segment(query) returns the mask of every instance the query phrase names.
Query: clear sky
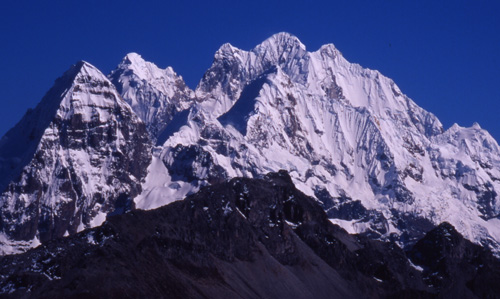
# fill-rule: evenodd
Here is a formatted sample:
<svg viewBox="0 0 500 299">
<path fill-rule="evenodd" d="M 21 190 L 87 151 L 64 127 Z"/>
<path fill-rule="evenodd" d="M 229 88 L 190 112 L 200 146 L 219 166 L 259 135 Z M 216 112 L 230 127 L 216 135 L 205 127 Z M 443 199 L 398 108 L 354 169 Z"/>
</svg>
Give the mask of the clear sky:
<svg viewBox="0 0 500 299">
<path fill-rule="evenodd" d="M 78 60 L 86 60 L 108 74 L 128 52 L 136 52 L 161 67 L 172 66 L 177 73 L 183 76 L 190 87 L 194 88 L 212 61 L 215 52 L 225 41 L 242 49 L 249 50 L 274 33 L 285 31 L 295 35 L 312 51 L 317 50 L 322 44 L 333 43 L 349 61 L 358 63 L 365 67 L 378 70 L 395 81 L 404 93 L 425 109 L 436 114 L 447 128 L 455 122 L 462 126 L 469 126 L 476 122 L 500 140 L 500 31 L 500 1 L 464 0 L 387 0 L 303 1 L 299 0 L 277 1 L 268 0 L 238 1 L 207 0 L 203 1 L 113 1 L 97 0 L 75 1 L 14 1 L 6 0 L 0 6 L 0 136 L 19 120 L 28 108 L 34 107 L 62 73 Z"/>
</svg>

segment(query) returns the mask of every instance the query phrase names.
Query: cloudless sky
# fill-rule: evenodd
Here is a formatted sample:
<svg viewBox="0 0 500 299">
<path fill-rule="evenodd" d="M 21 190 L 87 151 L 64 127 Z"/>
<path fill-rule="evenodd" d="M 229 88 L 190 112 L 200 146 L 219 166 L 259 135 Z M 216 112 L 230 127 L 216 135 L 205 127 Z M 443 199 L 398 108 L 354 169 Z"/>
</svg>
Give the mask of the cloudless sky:
<svg viewBox="0 0 500 299">
<path fill-rule="evenodd" d="M 55 79 L 78 60 L 87 60 L 108 75 L 128 52 L 136 52 L 163 68 L 171 65 L 177 73 L 183 76 L 189 86 L 194 89 L 206 69 L 211 65 L 215 51 L 225 42 L 248 51 L 274 33 L 285 31 L 296 35 L 311 52 L 328 43 L 333 43 L 349 61 L 381 72 L 395 81 L 404 93 L 425 109 L 437 115 L 447 129 L 455 122 L 462 126 L 470 126 L 476 121 L 500 141 L 500 12 L 500 1 L 465 0 L 417 1 L 412 0 L 278 1 L 267 0 L 239 1 L 206 0 L 202 1 L 132 1 L 128 0 L 116 1 L 95 0 L 77 1 L 18 1 L 4 0 L 0 7 L 0 136 L 17 123 L 28 108 L 35 106 L 52 85 Z"/>
</svg>

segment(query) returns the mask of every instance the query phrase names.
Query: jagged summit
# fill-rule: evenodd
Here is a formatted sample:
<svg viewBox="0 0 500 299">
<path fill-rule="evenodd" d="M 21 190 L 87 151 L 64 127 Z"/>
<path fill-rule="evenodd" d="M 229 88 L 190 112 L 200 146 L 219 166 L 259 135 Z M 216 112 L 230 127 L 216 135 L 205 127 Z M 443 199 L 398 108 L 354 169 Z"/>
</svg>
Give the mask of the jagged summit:
<svg viewBox="0 0 500 299">
<path fill-rule="evenodd" d="M 205 73 L 196 90 L 196 95 L 203 103 L 204 109 L 208 112 L 206 117 L 218 117 L 227 112 L 236 101 L 247 84 L 266 74 L 282 72 L 295 83 L 306 84 L 309 70 L 310 53 L 306 51 L 305 46 L 294 36 L 288 33 L 277 33 L 249 51 L 239 49 L 229 44 L 225 44 L 217 51 L 212 65 Z"/>
<path fill-rule="evenodd" d="M 149 141 L 144 125 L 123 100 L 113 84 L 95 67 L 87 62 L 81 61 L 72 66 L 53 86 L 35 109 L 28 111 L 23 118 L 0 142 L 0 166 L 2 177 L 0 199 L 0 241 L 3 252 L 16 252 L 23 244 L 29 246 L 30 242 L 44 241 L 67 234 L 71 234 L 90 226 L 100 225 L 107 214 L 130 206 L 130 198 L 141 191 L 140 184 L 150 160 Z"/>
<path fill-rule="evenodd" d="M 68 78 L 72 77 L 74 78 L 78 73 L 83 72 L 95 70 L 97 73 L 101 73 L 97 68 L 87 61 L 81 60 L 79 61 L 78 61 L 68 68 L 62 76 L 63 77 L 68 77 Z"/>
<path fill-rule="evenodd" d="M 38 109 L 46 104 L 50 106 L 49 101 L 56 105 L 60 104 L 60 100 L 64 98 L 65 94 L 72 91 L 69 89 L 78 81 L 82 82 L 91 80 L 108 81 L 105 75 L 93 65 L 85 61 L 81 60 L 72 65 L 63 75 L 56 80 L 53 86 L 42 99 L 35 109 Z M 50 115 L 52 113 L 47 113 Z"/>
<path fill-rule="evenodd" d="M 134 72 L 134 74 L 143 80 L 152 80 L 161 81 L 166 79 L 163 77 L 171 78 L 176 77 L 183 78 L 175 73 L 172 67 L 169 66 L 164 69 L 160 68 L 153 63 L 145 60 L 142 56 L 134 52 L 127 54 L 122 60 L 117 69 L 128 69 Z M 169 89 L 162 85 L 164 93 Z M 114 70 L 110 76 L 111 76 L 118 70 Z"/>
<path fill-rule="evenodd" d="M 94 80 L 103 80 L 109 82 L 102 73 L 91 64 L 84 61 L 80 61 L 73 65 L 59 78 L 55 81 L 54 85 L 46 94 L 38 105 L 33 109 L 29 109 L 17 125 L 7 132 L 0 140 L 0 193 L 4 190 L 7 184 L 14 178 L 18 176 L 21 169 L 32 157 L 45 130 L 58 112 L 65 113 L 72 112 L 71 107 L 73 103 L 70 99 L 77 81 Z"/>
<path fill-rule="evenodd" d="M 281 32 L 271 36 L 255 47 L 251 51 L 258 53 L 261 53 L 267 51 L 276 51 L 283 52 L 296 47 L 306 50 L 306 46 L 295 36 L 289 33 L 285 32 Z M 234 46 L 229 43 L 224 43 L 216 52 L 216 56 L 226 54 L 233 54 L 240 51 L 244 51 Z"/>
<path fill-rule="evenodd" d="M 69 73 L 74 73 L 74 78 L 66 93 L 62 98 L 58 111 L 63 118 L 68 118 L 75 114 L 81 114 L 83 118 L 88 121 L 96 115 L 96 111 L 93 107 L 98 107 L 102 109 L 113 109 L 120 105 L 127 105 L 122 100 L 120 95 L 116 93 L 115 87 L 113 85 L 103 73 L 94 66 L 89 63 L 84 61 L 80 61 L 69 70 Z M 106 114 L 99 113 L 98 116 L 102 122 L 107 118 Z"/>
<path fill-rule="evenodd" d="M 331 43 L 314 52 L 309 52 L 296 37 L 286 33 L 278 33 L 249 51 L 240 50 L 228 44 L 224 45 L 203 77 L 196 91 L 198 102 L 179 130 L 179 134 L 171 134 L 158 158 L 163 161 L 182 193 L 188 188 L 181 181 L 197 186 L 235 176 L 259 177 L 263 173 L 284 168 L 289 171 L 294 181 L 302 191 L 315 196 L 323 203 L 333 220 L 351 232 L 360 232 L 386 239 L 398 240 L 402 246 L 410 244 L 436 223 L 448 221 L 469 239 L 499 249 L 500 232 L 495 228 L 500 205 L 496 192 L 499 188 L 500 155 L 495 142 L 491 141 L 487 132 L 476 126 L 469 128 L 456 127 L 446 131 L 436 116 L 420 107 L 405 95 L 394 82 L 377 71 L 363 68 L 346 60 Z M 141 206 L 147 208 L 147 198 L 140 196 Z M 152 208 L 163 200 L 155 198 Z M 403 225 L 407 220 L 415 224 L 409 226 Z M 149 184 L 150 195 L 156 189 Z"/>
<path fill-rule="evenodd" d="M 285 51 L 296 48 L 299 48 L 305 51 L 306 47 L 297 37 L 289 33 L 285 32 L 282 32 L 275 34 L 270 37 L 254 48 L 253 51 L 260 52 L 266 50 L 272 50 L 276 51 L 281 54 Z"/>
<path fill-rule="evenodd" d="M 123 58 L 122 63 L 133 64 L 141 64 L 145 62 L 141 55 L 137 53 L 133 52 L 129 53 Z"/>
<path fill-rule="evenodd" d="M 146 125 L 149 133 L 154 142 L 162 143 L 162 134 L 167 126 L 176 114 L 189 108 L 193 100 L 193 91 L 188 88 L 181 76 L 177 75 L 171 67 L 162 69 L 150 62 L 144 60 L 139 54 L 129 52 L 115 70 L 113 70 L 109 76 L 110 79 L 120 92 L 123 98 Z"/>
<path fill-rule="evenodd" d="M 232 56 L 235 52 L 240 51 L 241 51 L 239 48 L 235 47 L 229 43 L 224 43 L 216 52 L 214 56 L 215 58 L 216 59 L 217 59 L 226 55 L 227 56 Z"/>
<path fill-rule="evenodd" d="M 335 53 L 341 55 L 341 53 L 336 47 L 333 43 L 330 43 L 323 45 L 319 48 L 317 52 L 324 53 L 324 52 L 328 53 Z"/>
<path fill-rule="evenodd" d="M 67 85 L 69 81 L 73 82 L 77 81 L 81 83 L 82 82 L 88 82 L 89 80 L 102 81 L 104 82 L 109 81 L 105 75 L 96 67 L 90 63 L 86 61 L 81 60 L 73 65 L 63 74 L 62 78 L 65 78 Z"/>
<path fill-rule="evenodd" d="M 69 71 L 73 70 L 76 74 L 81 75 L 89 75 L 97 78 L 102 79 L 106 77 L 100 70 L 90 63 L 86 61 L 82 60 L 80 60 L 71 67 Z"/>
</svg>

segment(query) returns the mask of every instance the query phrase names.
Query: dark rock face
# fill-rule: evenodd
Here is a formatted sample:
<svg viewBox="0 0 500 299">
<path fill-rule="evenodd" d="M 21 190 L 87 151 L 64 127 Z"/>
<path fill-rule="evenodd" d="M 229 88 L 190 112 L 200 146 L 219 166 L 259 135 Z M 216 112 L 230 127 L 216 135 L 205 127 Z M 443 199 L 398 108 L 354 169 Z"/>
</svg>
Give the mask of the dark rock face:
<svg viewBox="0 0 500 299">
<path fill-rule="evenodd" d="M 180 179 L 189 182 L 201 180 L 206 180 L 210 183 L 216 183 L 224 181 L 228 176 L 225 169 L 215 163 L 211 154 L 198 145 L 190 145 L 186 146 L 179 144 L 169 152 L 163 161 L 173 179 L 176 180 Z"/>
<path fill-rule="evenodd" d="M 448 223 L 443 223 L 429 232 L 425 237 L 418 241 L 414 247 L 407 254 L 415 264 L 423 268 L 423 278 L 426 284 L 440 292 L 444 297 L 451 298 L 500 298 L 500 262 L 496 259 L 484 248 L 472 243 L 464 238 Z"/>
<path fill-rule="evenodd" d="M 146 175 L 151 159 L 151 144 L 145 126 L 124 102 L 111 83 L 96 68 L 82 61 L 66 73 L 47 94 L 39 105 L 14 128 L 12 132 L 22 131 L 33 127 L 35 133 L 33 146 L 22 154 L 24 162 L 18 165 L 19 173 L 4 189 L 0 197 L 0 230 L 13 240 L 31 240 L 36 237 L 42 242 L 68 234 L 73 234 L 82 229 L 92 225 L 93 218 L 98 214 L 113 212 L 117 206 L 128 206 L 125 202 L 134 203 L 130 200 L 141 192 L 141 181 Z M 2 151 L 12 146 L 17 146 L 15 139 L 3 138 L 1 146 Z"/>
<path fill-rule="evenodd" d="M 429 298 L 433 289 L 425 286 L 419 272 L 410 266 L 403 251 L 393 244 L 370 240 L 366 237 L 349 235 L 342 229 L 330 223 L 326 215 L 316 201 L 295 189 L 287 172 L 268 174 L 264 179 L 233 179 L 227 182 L 206 187 L 186 199 L 152 211 L 135 210 L 125 214 L 111 217 L 100 227 L 65 238 L 51 241 L 24 254 L 3 257 L 0 261 L 0 289 L 4 298 L 25 298 L 29 297 L 60 298 L 95 297 L 118 298 L 154 297 L 161 298 L 380 298 L 388 297 Z"/>
<path fill-rule="evenodd" d="M 80 298 L 84 297 L 129 298 L 375 298 L 499 298 L 500 263 L 486 250 L 466 240 L 450 225 L 445 223 L 432 230 L 407 253 L 393 243 L 370 240 L 367 236 L 347 234 L 344 230 L 330 222 L 318 202 L 295 189 L 287 172 L 267 174 L 263 179 L 247 179 L 239 178 L 202 188 L 199 192 L 185 199 L 151 211 L 134 210 L 125 214 L 109 217 L 102 226 L 66 238 L 53 240 L 24 254 L 1 257 L 0 262 L 0 298 Z M 410 264 L 408 256 L 416 266 Z"/>
</svg>

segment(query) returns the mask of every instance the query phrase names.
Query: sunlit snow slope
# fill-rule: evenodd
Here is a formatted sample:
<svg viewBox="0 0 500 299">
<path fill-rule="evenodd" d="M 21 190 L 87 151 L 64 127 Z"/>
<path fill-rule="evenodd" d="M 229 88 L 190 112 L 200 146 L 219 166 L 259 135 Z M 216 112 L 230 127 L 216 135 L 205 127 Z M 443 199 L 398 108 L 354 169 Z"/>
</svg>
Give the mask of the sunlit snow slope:
<svg viewBox="0 0 500 299">
<path fill-rule="evenodd" d="M 469 239 L 498 250 L 500 238 L 499 202 L 496 190 L 500 188 L 500 154 L 497 142 L 476 124 L 470 128 L 462 128 L 456 125 L 446 131 L 434 115 L 424 110 L 403 94 L 392 80 L 375 71 L 348 62 L 331 43 L 311 53 L 295 36 L 279 32 L 250 51 L 240 50 L 226 43 L 216 52 L 213 64 L 203 77 L 195 91 L 196 101 L 189 111 L 176 119 L 174 132 L 161 148 L 156 150 L 143 193 L 135 200 L 139 208 L 150 209 L 180 198 L 201 186 L 237 176 L 258 177 L 270 171 L 288 170 L 297 186 L 304 192 L 317 198 L 334 221 L 350 232 L 366 233 L 376 238 L 397 240 L 403 246 L 410 244 L 433 226 L 447 220 Z"/>
</svg>

